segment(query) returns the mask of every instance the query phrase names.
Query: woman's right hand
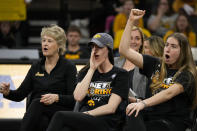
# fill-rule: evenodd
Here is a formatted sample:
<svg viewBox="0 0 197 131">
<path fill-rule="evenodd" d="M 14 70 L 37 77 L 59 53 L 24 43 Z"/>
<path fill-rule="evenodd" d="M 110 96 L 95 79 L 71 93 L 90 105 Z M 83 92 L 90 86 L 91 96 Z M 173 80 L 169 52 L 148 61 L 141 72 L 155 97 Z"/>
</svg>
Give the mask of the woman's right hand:
<svg viewBox="0 0 197 131">
<path fill-rule="evenodd" d="M 134 21 L 138 20 L 144 16 L 145 12 L 145 10 L 135 9 L 131 9 L 130 15 L 129 18 L 130 21 Z"/>
<path fill-rule="evenodd" d="M 146 107 L 144 103 L 143 105 L 144 102 L 142 100 L 141 102 L 135 103 L 131 103 L 127 106 L 126 111 L 126 115 L 131 116 L 135 111 L 135 117 L 137 117 L 139 112 L 140 111 L 144 109 Z"/>
<path fill-rule="evenodd" d="M 98 65 L 102 65 L 101 64 L 105 59 L 96 60 L 95 57 L 95 48 L 92 48 L 92 50 L 90 60 L 90 68 L 94 70 L 94 71 L 100 66 Z"/>
<path fill-rule="evenodd" d="M 1 93 L 6 96 L 9 95 L 10 89 L 10 83 L 7 83 L 3 82 L 1 83 L 0 84 L 0 93 Z"/>
</svg>

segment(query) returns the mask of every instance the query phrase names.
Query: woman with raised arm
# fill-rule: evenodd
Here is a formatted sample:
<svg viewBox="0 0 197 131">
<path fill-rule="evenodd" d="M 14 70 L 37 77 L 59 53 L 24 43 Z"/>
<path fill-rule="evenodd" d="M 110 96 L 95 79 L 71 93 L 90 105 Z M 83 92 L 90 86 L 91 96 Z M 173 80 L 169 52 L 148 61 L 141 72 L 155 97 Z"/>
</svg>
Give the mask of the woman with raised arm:
<svg viewBox="0 0 197 131">
<path fill-rule="evenodd" d="M 80 101 L 82 105 L 79 112 L 73 112 L 65 111 L 57 112 L 51 121 L 47 131 L 62 131 L 64 127 L 64 131 L 72 130 L 73 131 L 106 131 L 117 130 L 120 120 L 121 122 L 123 112 L 126 108 L 126 104 L 123 111 L 120 109 L 123 101 L 127 100 L 128 94 L 128 73 L 124 70 L 117 67 L 113 66 L 114 62 L 113 57 L 113 40 L 111 36 L 106 33 L 97 33 L 92 39 L 90 43 L 89 43 L 92 48 L 91 56 L 90 60 L 90 64 L 80 71 L 78 77 L 78 83 L 74 92 L 74 97 L 76 101 Z"/>
<path fill-rule="evenodd" d="M 135 92 L 132 94 L 130 94 L 131 92 L 129 94 L 129 102 L 138 101 L 136 100 L 144 99 L 146 96 L 146 86 L 148 83 L 147 78 L 139 73 L 139 68 L 137 67 L 130 61 L 124 57 L 122 56 L 118 57 L 115 57 L 114 60 L 115 66 L 122 68 L 128 71 L 129 75 L 129 85 L 130 91 L 132 90 Z M 144 40 L 144 35 L 140 28 L 139 28 L 135 26 L 132 29 L 130 36 L 131 41 L 130 45 L 130 49 L 131 48 L 136 51 L 141 53 L 142 51 L 143 44 Z M 136 98 L 140 98 L 141 99 L 136 99 Z"/>
<path fill-rule="evenodd" d="M 197 76 L 196 67 L 192 55 L 190 46 L 186 37 L 180 33 L 176 33 L 169 36 L 165 44 L 164 51 L 162 59 L 160 59 L 146 55 L 143 55 L 135 51 L 129 47 L 130 39 L 130 34 L 133 26 L 133 22 L 138 19 L 142 17 L 146 12 L 141 10 L 136 9 L 132 9 L 130 15 L 129 19 L 122 37 L 119 49 L 120 53 L 140 68 L 141 73 L 149 77 L 152 81 L 150 85 L 152 92 L 152 96 L 140 102 L 136 103 L 132 103 L 127 106 L 126 113 L 129 117 L 128 122 L 125 128 L 126 131 L 135 131 L 139 130 L 141 131 L 154 130 L 153 128 L 158 127 L 156 130 L 168 130 L 160 125 L 156 124 L 152 126 L 147 126 L 150 121 L 156 120 L 163 120 L 170 124 L 171 130 L 176 131 L 185 131 L 188 125 L 189 121 L 189 115 L 192 109 L 196 108 L 197 102 L 197 88 Z"/>
</svg>

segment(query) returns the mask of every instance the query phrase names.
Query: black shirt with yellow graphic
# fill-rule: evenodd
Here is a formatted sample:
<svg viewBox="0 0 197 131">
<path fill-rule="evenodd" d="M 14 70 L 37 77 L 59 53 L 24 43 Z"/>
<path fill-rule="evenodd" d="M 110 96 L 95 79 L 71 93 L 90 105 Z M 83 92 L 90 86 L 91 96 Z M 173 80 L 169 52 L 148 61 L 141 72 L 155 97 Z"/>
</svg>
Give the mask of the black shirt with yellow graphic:
<svg viewBox="0 0 197 131">
<path fill-rule="evenodd" d="M 64 56 L 66 59 L 74 60 L 77 59 L 88 59 L 90 56 L 90 50 L 89 52 L 88 48 L 80 47 L 80 49 L 78 51 L 74 52 L 70 51 L 67 49 Z"/>
<path fill-rule="evenodd" d="M 128 72 L 124 70 L 114 66 L 111 71 L 110 71 L 106 73 L 100 73 L 98 72 L 100 71 L 96 70 L 91 80 L 90 85 L 87 92 L 87 95 L 83 101 L 84 103 L 82 107 L 81 111 L 85 111 L 94 109 L 103 105 L 107 104 L 112 93 L 119 95 L 122 99 L 123 101 L 128 99 Z M 119 110 L 121 108 L 118 108 L 115 114 L 111 115 L 103 116 L 100 117 L 103 118 L 109 121 L 111 120 L 115 122 L 116 121 L 120 119 L 119 117 L 121 116 L 120 113 L 125 113 Z M 87 70 L 83 72 L 81 72 L 79 73 L 78 78 L 78 82 L 80 82 L 85 76 L 87 72 Z"/>
<path fill-rule="evenodd" d="M 154 115 L 156 115 L 162 118 L 162 117 L 170 119 L 175 119 L 183 122 L 189 118 L 190 109 L 192 104 L 192 100 L 194 99 L 193 86 L 195 86 L 194 82 L 194 78 L 190 72 L 188 71 L 183 70 L 182 73 L 181 71 L 175 79 L 174 76 L 178 70 L 176 69 L 171 69 L 167 68 L 167 74 L 163 81 L 160 88 L 153 92 L 152 91 L 152 95 L 154 95 L 168 88 L 175 83 L 181 84 L 183 86 L 184 90 L 184 92 L 176 96 L 169 100 L 158 105 L 152 107 L 153 112 L 152 110 L 151 114 Z M 158 79 L 160 72 L 160 64 L 161 66 L 159 59 L 147 55 L 143 55 L 143 63 L 144 61 L 143 69 L 140 70 L 140 72 L 148 77 L 151 82 L 156 82 Z"/>
</svg>

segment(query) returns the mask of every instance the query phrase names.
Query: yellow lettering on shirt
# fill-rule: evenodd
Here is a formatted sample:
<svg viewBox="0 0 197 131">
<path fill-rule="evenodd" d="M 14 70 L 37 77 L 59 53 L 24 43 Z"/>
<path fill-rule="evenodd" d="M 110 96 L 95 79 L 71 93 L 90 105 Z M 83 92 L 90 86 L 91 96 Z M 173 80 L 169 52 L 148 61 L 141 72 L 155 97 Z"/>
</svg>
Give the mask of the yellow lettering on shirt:
<svg viewBox="0 0 197 131">
<path fill-rule="evenodd" d="M 99 92 L 100 90 L 99 89 L 95 89 L 94 94 L 101 94 Z"/>
<path fill-rule="evenodd" d="M 43 74 L 42 74 L 38 72 L 34 75 L 37 76 L 43 77 L 45 75 Z"/>
<path fill-rule="evenodd" d="M 111 90 L 113 89 L 95 89 L 94 92 L 94 94 L 101 95 L 111 94 Z M 90 94 L 90 89 L 88 89 L 88 94 Z"/>
<path fill-rule="evenodd" d="M 163 88 L 167 88 L 166 89 L 170 87 L 170 86 L 174 84 L 171 84 L 167 85 L 163 83 L 161 87 Z"/>
<path fill-rule="evenodd" d="M 65 57 L 67 59 L 80 59 L 80 58 L 79 54 L 66 54 Z"/>
</svg>

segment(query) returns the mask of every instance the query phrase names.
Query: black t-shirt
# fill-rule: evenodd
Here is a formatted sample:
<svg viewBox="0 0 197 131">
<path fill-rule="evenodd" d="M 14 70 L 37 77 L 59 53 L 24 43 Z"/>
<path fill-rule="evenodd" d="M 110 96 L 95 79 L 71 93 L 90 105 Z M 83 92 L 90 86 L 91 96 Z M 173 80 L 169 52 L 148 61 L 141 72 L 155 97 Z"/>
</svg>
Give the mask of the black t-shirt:
<svg viewBox="0 0 197 131">
<path fill-rule="evenodd" d="M 178 75 L 175 79 L 174 76 L 178 70 L 176 69 L 171 69 L 167 68 L 167 74 L 162 83 L 161 88 L 158 89 L 154 92 L 152 92 L 152 95 L 159 93 L 159 92 L 168 88 L 175 83 L 178 83 L 182 85 L 184 89 L 184 92 L 163 103 L 160 104 L 152 107 L 153 110 L 152 113 L 153 114 L 165 117 L 166 118 L 174 117 L 175 119 L 180 118 L 179 120 L 181 121 L 189 118 L 190 109 L 192 104 L 192 100 L 194 99 L 194 95 L 193 90 L 195 85 L 194 82 L 194 78 L 192 74 L 188 71 L 184 70 L 178 74 Z M 151 79 L 153 83 L 154 82 L 157 81 L 158 77 L 160 73 L 161 65 L 159 59 L 150 56 L 144 55 L 143 56 L 143 63 L 144 61 L 143 69 L 140 70 L 141 74 L 142 73 Z"/>
<path fill-rule="evenodd" d="M 6 34 L 8 35 L 3 35 L 1 31 L 0 32 L 0 48 L 12 48 L 16 46 L 16 41 L 14 35 L 11 33 Z"/>
<path fill-rule="evenodd" d="M 88 48 L 80 47 L 80 49 L 75 52 L 70 51 L 67 49 L 64 56 L 66 59 L 72 59 L 70 60 L 77 59 L 88 59 L 90 56 L 90 52 Z"/>
<path fill-rule="evenodd" d="M 114 66 L 109 72 L 105 73 L 100 73 L 98 72 L 100 71 L 96 70 L 91 80 L 87 95 L 83 101 L 84 104 L 83 105 L 81 111 L 83 111 L 92 110 L 100 106 L 107 104 L 112 93 L 119 95 L 122 99 L 124 101 L 126 101 L 128 97 L 128 72 L 124 70 Z M 118 120 L 120 120 L 123 112 L 122 111 L 120 105 L 119 107 L 116 111 L 116 113 L 111 115 L 101 116 L 100 117 L 106 120 L 111 123 L 115 123 L 113 124 L 114 128 Z M 78 76 L 78 82 L 80 82 L 85 76 L 87 72 L 87 70 L 83 71 L 85 72 L 80 72 Z"/>
</svg>

